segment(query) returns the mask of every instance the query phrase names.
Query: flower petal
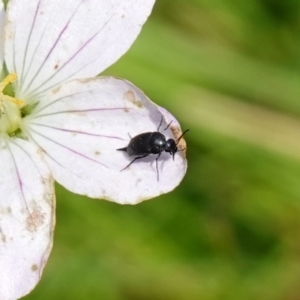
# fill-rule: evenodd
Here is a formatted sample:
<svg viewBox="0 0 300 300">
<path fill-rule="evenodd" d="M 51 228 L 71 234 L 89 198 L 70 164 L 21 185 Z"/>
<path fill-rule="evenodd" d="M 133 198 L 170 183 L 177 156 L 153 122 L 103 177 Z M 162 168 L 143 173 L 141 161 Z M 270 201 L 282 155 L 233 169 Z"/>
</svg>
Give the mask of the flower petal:
<svg viewBox="0 0 300 300">
<path fill-rule="evenodd" d="M 128 168 L 122 171 L 134 157 L 128 157 L 127 153 L 115 150 L 127 146 L 130 140 L 129 134 L 133 137 L 141 133 L 156 131 L 163 117 L 156 105 L 151 102 L 143 93 L 134 86 L 126 81 L 108 77 L 100 77 L 82 81 L 76 80 L 65 84 L 49 92 L 44 99 L 51 99 L 50 103 L 36 107 L 36 113 L 25 119 L 25 127 L 31 140 L 45 151 L 47 161 L 55 180 L 73 192 L 96 198 L 103 198 L 120 203 L 128 203 L 133 204 L 173 190 L 179 183 L 185 174 L 187 165 L 184 153 L 180 151 L 175 155 L 175 160 L 165 151 L 158 160 L 159 182 L 157 178 L 157 173 L 155 159 L 158 155 L 151 155 L 134 163 Z M 171 126 L 164 131 L 168 124 L 163 120 L 160 130 L 169 138 L 174 138 L 173 132 L 181 130 L 176 126 Z"/>
<path fill-rule="evenodd" d="M 39 281 L 44 267 L 46 263 L 51 250 L 54 225 L 54 214 L 55 198 L 52 178 L 47 167 L 41 159 L 41 151 L 33 145 L 21 139 L 7 139 L 0 139 L 0 163 L 1 167 L 0 178 L 0 268 L 1 272 L 0 281 L 0 299 L 2 300 L 19 298 L 24 295 L 30 292 Z"/>
<path fill-rule="evenodd" d="M 0 1 L 0 31 L 2 34 L 0 36 L 0 46 L 0 74 L 1 74 L 3 67 L 4 58 L 3 51 L 3 46 L 4 48 L 3 41 L 3 32 L 4 28 L 5 12 L 3 1 Z"/>
<path fill-rule="evenodd" d="M 44 91 L 72 78 L 83 78 L 97 75 L 117 60 L 127 51 L 139 33 L 143 24 L 146 20 L 151 11 L 155 0 L 54 0 L 50 1 L 42 0 L 10 0 L 8 5 L 7 18 L 7 24 L 5 30 L 5 59 L 9 71 L 18 73 L 19 83 L 17 87 L 17 96 L 22 99 L 35 96 Z"/>
</svg>

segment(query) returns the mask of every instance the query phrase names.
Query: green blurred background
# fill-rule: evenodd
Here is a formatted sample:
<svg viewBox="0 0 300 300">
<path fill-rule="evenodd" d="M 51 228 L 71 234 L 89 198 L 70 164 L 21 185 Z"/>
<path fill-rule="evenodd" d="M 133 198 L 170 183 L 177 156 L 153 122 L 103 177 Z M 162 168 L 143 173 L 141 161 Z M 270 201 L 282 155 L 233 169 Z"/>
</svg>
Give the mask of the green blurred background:
<svg viewBox="0 0 300 300">
<path fill-rule="evenodd" d="M 187 136 L 189 169 L 181 185 L 173 192 L 135 206 L 121 206 L 104 201 L 93 200 L 72 194 L 57 185 L 57 224 L 53 250 L 40 284 L 26 299 L 106 299 L 110 300 L 223 299 L 300 299 L 300 59 L 300 0 L 158 0 L 151 16 L 138 39 L 128 53 L 105 73 L 128 79 L 137 85 L 152 99 L 172 112 L 180 121 L 183 129 L 192 129 Z"/>
</svg>

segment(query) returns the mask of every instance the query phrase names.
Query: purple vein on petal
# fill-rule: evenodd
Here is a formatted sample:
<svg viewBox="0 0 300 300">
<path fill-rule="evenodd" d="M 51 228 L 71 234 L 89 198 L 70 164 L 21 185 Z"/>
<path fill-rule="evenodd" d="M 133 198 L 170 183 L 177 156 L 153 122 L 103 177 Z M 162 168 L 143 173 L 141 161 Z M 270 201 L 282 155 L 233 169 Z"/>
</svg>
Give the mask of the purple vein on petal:
<svg viewBox="0 0 300 300">
<path fill-rule="evenodd" d="M 27 157 L 31 162 L 35 169 L 39 175 L 45 187 L 47 185 L 45 179 L 41 173 L 36 163 L 32 158 L 30 154 L 20 145 L 18 143 L 16 139 L 16 141 L 12 140 L 11 143 L 13 144 L 21 150 Z M 53 195 L 51 194 L 47 194 L 48 202 L 51 203 L 52 203 L 52 201 Z M 50 226 L 50 232 L 49 234 L 51 235 L 52 226 Z M 52 206 L 54 204 L 51 204 L 51 205 Z M 54 221 L 53 219 L 52 222 Z"/>
<path fill-rule="evenodd" d="M 6 140 L 6 145 L 8 150 L 10 153 L 14 166 L 14 167 L 16 174 L 18 182 L 20 192 L 23 199 L 24 203 L 29 215 L 30 215 L 30 213 L 26 199 L 23 187 L 23 182 L 22 182 L 19 170 L 14 156 L 8 142 Z"/>
<path fill-rule="evenodd" d="M 59 34 L 56 40 L 51 48 L 45 58 L 36 72 L 33 76 L 31 80 L 27 86 L 26 89 L 29 89 L 33 82 L 44 66 L 46 62 L 50 56 L 53 51 L 56 47 L 61 38 L 67 29 L 75 15 L 80 7 L 84 1 L 85 0 L 82 0 L 75 9 L 71 16 Z"/>
<path fill-rule="evenodd" d="M 21 150 L 28 158 L 34 166 L 37 171 L 41 177 L 42 179 L 42 175 L 39 170 L 36 164 L 32 158 L 27 151 L 15 141 L 13 140 L 11 140 L 12 145 L 13 144 Z"/>
<path fill-rule="evenodd" d="M 33 141 L 37 146 L 38 147 L 42 150 L 45 154 L 46 155 L 53 161 L 62 168 L 66 170 L 75 175 L 76 175 L 75 173 L 68 169 L 64 166 L 57 160 L 46 151 L 33 137 L 29 132 L 27 132 L 28 136 L 32 142 Z"/>
<path fill-rule="evenodd" d="M 133 108 L 119 107 L 115 108 L 98 108 L 94 109 L 76 110 L 71 110 L 61 111 L 45 114 L 39 115 L 34 117 L 36 118 L 33 119 L 37 119 L 43 117 L 56 115 L 60 114 L 75 113 L 83 113 L 90 112 L 105 111 L 122 110 L 133 110 Z"/>
<path fill-rule="evenodd" d="M 22 70 L 21 71 L 20 82 L 23 82 L 24 76 L 25 62 L 27 59 L 28 49 L 30 40 L 31 40 L 33 29 L 36 22 L 37 16 L 37 14 L 39 10 L 41 2 L 41 0 L 40 0 L 36 8 L 34 16 L 32 22 L 28 38 L 26 44 L 24 55 L 23 62 Z"/>
<path fill-rule="evenodd" d="M 33 51 L 32 50 L 33 55 L 31 55 L 30 62 L 28 58 L 28 65 L 24 74 L 23 79 L 27 77 L 28 75 L 28 73 L 33 63 L 35 56 L 35 55 L 38 51 L 38 47 L 39 48 L 44 37 L 46 32 L 47 32 L 48 27 L 52 25 L 52 22 L 50 25 L 50 21 L 52 20 L 53 11 L 54 9 L 54 5 L 50 14 L 50 16 L 45 24 L 42 34 L 41 34 L 37 43 Z M 24 82 L 22 79 L 21 83 L 21 87 L 19 89 L 19 93 L 22 94 L 23 84 L 24 86 Z"/>
<path fill-rule="evenodd" d="M 31 127 L 31 131 L 36 133 L 38 135 L 49 141 L 50 141 L 55 144 L 79 156 L 96 163 L 99 164 L 104 167 L 109 168 L 106 165 L 85 155 L 76 151 L 73 149 L 55 141 L 52 139 L 40 133 L 32 128 Z"/>
<path fill-rule="evenodd" d="M 116 139 L 120 140 L 125 141 L 125 139 L 115 136 L 110 136 L 97 134 L 85 132 L 74 130 L 61 128 L 48 125 L 36 123 L 31 122 L 30 124 L 32 125 L 44 127 L 55 130 L 58 130 L 63 132 L 67 132 L 79 134 L 90 136 L 93 136 L 103 138 Z"/>
<path fill-rule="evenodd" d="M 96 38 L 107 25 L 111 20 L 114 16 L 116 14 L 112 14 L 109 19 L 105 22 L 101 28 L 87 40 L 84 43 L 79 49 L 75 51 L 75 52 L 58 70 L 52 75 L 34 89 L 32 90 L 30 95 L 27 97 L 31 97 L 35 96 L 35 92 L 52 79 L 72 61 L 82 50 Z M 62 81 L 66 81 L 80 71 L 90 64 L 91 63 L 87 63 L 78 70 L 77 70 L 62 80 L 60 78 L 60 82 Z M 41 91 L 38 93 L 42 93 L 51 88 L 57 85 L 59 83 L 56 83 L 49 87 L 48 87 Z M 98 57 L 91 62 L 94 62 L 100 56 L 96 56 Z"/>
<path fill-rule="evenodd" d="M 71 94 L 58 98 L 56 100 L 49 103 L 41 107 L 37 107 L 39 108 L 35 110 L 34 113 L 36 115 L 47 108 L 55 104 L 64 99 L 66 99 L 70 97 L 82 94 L 86 93 L 84 92 L 86 91 L 82 91 L 82 92 Z"/>
<path fill-rule="evenodd" d="M 27 157 L 31 162 L 37 172 L 38 173 L 39 173 L 41 179 L 45 186 L 46 186 L 46 184 L 45 180 L 38 167 L 36 163 L 32 158 L 30 154 L 20 145 L 17 142 L 17 141 L 12 140 L 11 143 L 13 144 L 21 150 Z M 49 198 L 51 201 L 52 197 L 51 194 Z"/>
<path fill-rule="evenodd" d="M 43 106 L 37 108 L 34 112 L 36 114 L 40 113 L 40 112 L 49 107 L 55 104 L 64 99 L 66 99 L 70 97 L 79 96 L 77 95 L 85 94 L 86 92 L 85 90 L 77 93 L 75 93 L 69 94 L 62 97 L 58 98 L 55 100 Z M 97 89 L 90 89 L 87 91 L 91 92 L 99 90 L 99 88 L 95 88 Z"/>
<path fill-rule="evenodd" d="M 16 44 L 15 40 L 16 42 L 17 30 L 17 22 L 15 22 L 15 24 L 13 32 L 13 50 L 12 48 L 13 56 L 13 64 L 14 72 L 19 73 L 17 72 L 16 63 Z M 19 8 L 18 9 L 19 11 Z"/>
</svg>

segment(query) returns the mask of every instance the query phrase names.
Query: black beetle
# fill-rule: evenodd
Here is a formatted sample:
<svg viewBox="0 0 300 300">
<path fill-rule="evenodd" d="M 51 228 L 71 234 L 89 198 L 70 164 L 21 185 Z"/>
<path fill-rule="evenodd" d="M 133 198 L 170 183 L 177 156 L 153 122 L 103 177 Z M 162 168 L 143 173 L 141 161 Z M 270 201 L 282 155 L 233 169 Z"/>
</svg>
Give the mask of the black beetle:
<svg viewBox="0 0 300 300">
<path fill-rule="evenodd" d="M 151 154 L 158 154 L 156 161 L 157 179 L 159 182 L 158 160 L 160 156 L 163 151 L 170 153 L 174 158 L 175 154 L 178 150 L 177 146 L 180 140 L 190 129 L 185 130 L 179 138 L 178 137 L 177 143 L 172 139 L 165 140 L 166 138 L 159 130 L 161 126 L 163 118 L 160 123 L 156 132 L 150 132 L 142 133 L 132 138 L 127 146 L 127 147 L 117 149 L 115 150 L 127 152 L 128 156 L 138 156 L 132 160 L 126 167 L 121 170 L 122 171 L 126 169 L 137 160 L 148 156 Z M 168 125 L 164 130 L 168 129 L 172 122 L 172 120 Z"/>
</svg>

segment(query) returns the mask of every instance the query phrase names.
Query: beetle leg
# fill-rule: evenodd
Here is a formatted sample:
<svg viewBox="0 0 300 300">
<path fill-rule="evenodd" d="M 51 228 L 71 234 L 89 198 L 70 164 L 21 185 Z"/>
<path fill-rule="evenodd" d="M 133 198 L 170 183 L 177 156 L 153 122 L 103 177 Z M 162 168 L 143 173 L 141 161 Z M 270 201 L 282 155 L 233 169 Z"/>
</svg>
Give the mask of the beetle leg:
<svg viewBox="0 0 300 300">
<path fill-rule="evenodd" d="M 157 181 L 159 181 L 159 177 L 158 164 L 158 160 L 161 154 L 161 152 L 160 152 L 157 157 L 156 159 L 156 163 L 157 177 Z"/>
<path fill-rule="evenodd" d="M 157 132 L 159 132 L 159 130 L 162 124 L 163 118 L 164 117 L 162 117 L 159 125 L 157 129 Z"/>
<path fill-rule="evenodd" d="M 164 131 L 168 129 L 172 123 L 174 121 L 170 121 L 170 122 L 164 130 Z"/>
<path fill-rule="evenodd" d="M 121 170 L 122 171 L 126 169 L 137 160 L 148 156 L 150 154 L 145 154 L 147 155 L 137 157 L 132 160 L 126 167 Z"/>
</svg>

